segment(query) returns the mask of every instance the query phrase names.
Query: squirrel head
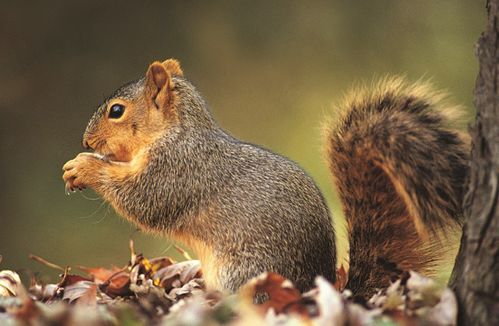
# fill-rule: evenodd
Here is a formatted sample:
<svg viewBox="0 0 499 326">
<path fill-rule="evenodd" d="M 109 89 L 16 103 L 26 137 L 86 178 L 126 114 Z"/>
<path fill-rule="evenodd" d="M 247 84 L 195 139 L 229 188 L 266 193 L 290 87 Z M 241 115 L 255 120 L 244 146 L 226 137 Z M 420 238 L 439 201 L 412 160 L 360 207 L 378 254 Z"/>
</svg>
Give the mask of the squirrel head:
<svg viewBox="0 0 499 326">
<path fill-rule="evenodd" d="M 83 146 L 107 157 L 112 160 L 125 162 L 130 160 L 143 148 L 149 145 L 162 135 L 168 127 L 175 124 L 178 120 L 178 91 L 175 86 L 177 81 L 183 80 L 183 73 L 177 60 L 169 59 L 163 62 L 153 62 L 149 67 L 144 77 L 124 85 L 112 94 L 96 111 L 89 122 L 83 137 Z"/>
</svg>

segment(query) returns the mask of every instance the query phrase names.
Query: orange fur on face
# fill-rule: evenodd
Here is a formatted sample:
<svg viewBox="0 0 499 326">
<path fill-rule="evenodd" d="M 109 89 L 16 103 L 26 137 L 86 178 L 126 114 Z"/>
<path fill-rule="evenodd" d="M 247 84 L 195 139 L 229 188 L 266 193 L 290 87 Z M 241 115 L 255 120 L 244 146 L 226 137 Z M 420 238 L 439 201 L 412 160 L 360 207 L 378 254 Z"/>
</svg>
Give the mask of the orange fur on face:
<svg viewBox="0 0 499 326">
<path fill-rule="evenodd" d="M 84 143 L 88 144 L 95 152 L 103 155 L 114 161 L 129 162 L 144 148 L 150 146 L 157 138 L 161 136 L 168 127 L 177 120 L 177 114 L 173 108 L 176 100 L 172 76 L 184 76 L 179 63 L 173 59 L 169 59 L 161 63 L 157 61 L 149 66 L 145 78 L 142 94 L 135 96 L 132 100 L 118 97 L 105 102 L 105 113 L 100 117 L 96 129 L 84 135 Z M 125 108 L 124 114 L 119 119 L 110 119 L 108 115 L 109 109 L 115 104 L 122 104 Z"/>
<path fill-rule="evenodd" d="M 106 114 L 99 123 L 98 130 L 90 135 L 86 135 L 84 139 L 96 152 L 105 156 L 114 161 L 127 162 L 131 161 L 141 149 L 150 145 L 158 138 L 169 123 L 165 118 L 165 116 L 155 108 L 150 109 L 144 106 L 144 101 L 128 101 L 119 99 L 109 101 L 108 108 L 117 103 L 124 105 L 126 111 L 120 119 L 109 119 Z"/>
</svg>

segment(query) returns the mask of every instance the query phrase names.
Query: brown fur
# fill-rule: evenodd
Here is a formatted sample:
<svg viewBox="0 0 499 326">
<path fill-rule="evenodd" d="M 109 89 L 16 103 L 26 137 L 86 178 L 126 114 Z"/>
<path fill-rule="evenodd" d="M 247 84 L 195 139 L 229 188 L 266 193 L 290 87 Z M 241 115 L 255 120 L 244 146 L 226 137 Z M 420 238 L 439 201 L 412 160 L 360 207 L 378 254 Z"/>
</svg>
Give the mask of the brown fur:
<svg viewBox="0 0 499 326">
<path fill-rule="evenodd" d="M 165 67 L 167 71 L 169 71 L 172 76 L 183 77 L 184 75 L 179 62 L 175 59 L 167 59 L 162 63 Z"/>
<path fill-rule="evenodd" d="M 303 291 L 311 288 L 318 274 L 334 282 L 336 255 L 333 227 L 323 197 L 310 177 L 290 160 L 264 149 L 235 139 L 216 124 L 199 92 L 184 77 L 178 61 L 171 59 L 151 64 L 144 77 L 121 87 L 96 110 L 85 131 L 83 143 L 96 153 L 82 153 L 64 165 L 64 180 L 69 189 L 91 187 L 109 201 L 119 213 L 145 230 L 168 235 L 193 247 L 202 262 L 208 287 L 233 293 L 248 280 L 266 271 L 277 272 L 294 282 Z M 368 296 L 378 288 L 388 285 L 391 275 L 410 269 L 422 272 L 429 272 L 439 257 L 434 240 L 450 224 L 459 223 L 461 196 L 466 173 L 467 148 L 457 133 L 445 126 L 444 114 L 438 96 L 422 86 L 407 86 L 398 78 L 375 85 L 374 91 L 359 91 L 346 101 L 340 123 L 328 131 L 328 154 L 330 167 L 335 177 L 348 221 L 350 248 L 349 286 L 357 295 Z M 118 119 L 108 118 L 110 108 L 115 102 L 125 106 L 125 113 Z"/>
<path fill-rule="evenodd" d="M 234 292 L 248 280 L 266 271 L 277 272 L 290 279 L 302 290 L 311 289 L 316 275 L 321 275 L 333 282 L 335 278 L 335 253 L 334 232 L 325 201 L 313 181 L 293 162 L 269 151 L 233 138 L 216 124 L 197 90 L 185 79 L 177 61 L 167 59 L 164 63 L 153 62 L 143 78 L 125 85 L 119 89 L 95 112 L 88 125 L 83 142 L 99 154 L 82 153 L 65 165 L 64 179 L 69 189 L 91 187 L 109 201 L 119 213 L 145 230 L 166 234 L 187 244 L 193 248 L 202 262 L 207 286 L 213 289 Z M 119 119 L 108 118 L 109 108 L 116 102 L 125 105 L 125 114 Z"/>
<path fill-rule="evenodd" d="M 350 265 L 348 287 L 357 295 L 369 297 L 378 289 L 388 286 L 391 276 L 410 270 L 430 275 L 444 250 L 438 239 L 447 229 L 460 223 L 462 210 L 461 205 L 467 169 L 468 147 L 458 132 L 446 126 L 449 106 L 442 102 L 442 96 L 430 90 L 429 86 L 424 84 L 408 85 L 400 77 L 382 81 L 368 88 L 354 90 L 340 107 L 339 123 L 328 126 L 328 157 L 347 220 L 350 245 Z"/>
</svg>

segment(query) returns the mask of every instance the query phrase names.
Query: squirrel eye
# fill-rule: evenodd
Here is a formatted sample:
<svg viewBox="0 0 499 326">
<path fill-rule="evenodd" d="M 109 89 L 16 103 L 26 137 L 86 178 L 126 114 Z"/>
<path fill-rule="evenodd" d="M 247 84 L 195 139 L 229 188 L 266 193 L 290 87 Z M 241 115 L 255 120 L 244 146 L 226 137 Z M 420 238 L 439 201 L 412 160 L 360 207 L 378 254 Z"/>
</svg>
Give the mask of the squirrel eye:
<svg viewBox="0 0 499 326">
<path fill-rule="evenodd" d="M 109 113 L 109 118 L 113 119 L 117 119 L 121 117 L 123 115 L 125 108 L 123 105 L 119 104 L 115 104 L 111 106 Z"/>
</svg>

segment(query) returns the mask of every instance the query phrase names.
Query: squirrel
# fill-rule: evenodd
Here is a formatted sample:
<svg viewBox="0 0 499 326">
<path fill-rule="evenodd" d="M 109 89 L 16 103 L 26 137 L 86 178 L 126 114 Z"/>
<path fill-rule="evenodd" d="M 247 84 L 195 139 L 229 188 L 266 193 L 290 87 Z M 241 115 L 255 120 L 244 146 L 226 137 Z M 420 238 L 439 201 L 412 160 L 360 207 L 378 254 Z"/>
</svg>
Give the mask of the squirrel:
<svg viewBox="0 0 499 326">
<path fill-rule="evenodd" d="M 238 140 L 219 127 L 197 89 L 186 79 L 178 61 L 152 62 L 144 76 L 119 88 L 98 107 L 89 122 L 83 137 L 83 147 L 92 152 L 82 152 L 63 166 L 63 179 L 68 190 L 92 188 L 114 207 L 118 213 L 144 230 L 166 235 L 191 247 L 200 259 L 207 288 L 235 293 L 250 279 L 264 272 L 276 272 L 291 280 L 301 292 L 311 289 L 318 274 L 332 282 L 336 281 L 336 256 L 335 231 L 325 199 L 311 177 L 292 161 L 261 147 Z M 347 221 L 350 246 L 349 270 L 347 287 L 357 296 L 367 298 L 381 288 L 388 286 L 393 275 L 409 270 L 430 274 L 442 253 L 439 240 L 451 228 L 461 223 L 463 193 L 468 169 L 468 140 L 447 124 L 454 114 L 446 111 L 453 108 L 443 105 L 440 96 L 423 84 L 410 85 L 400 78 L 388 78 L 369 88 L 354 91 L 340 107 L 341 117 L 326 127 L 328 163 L 338 190 Z"/>
</svg>

